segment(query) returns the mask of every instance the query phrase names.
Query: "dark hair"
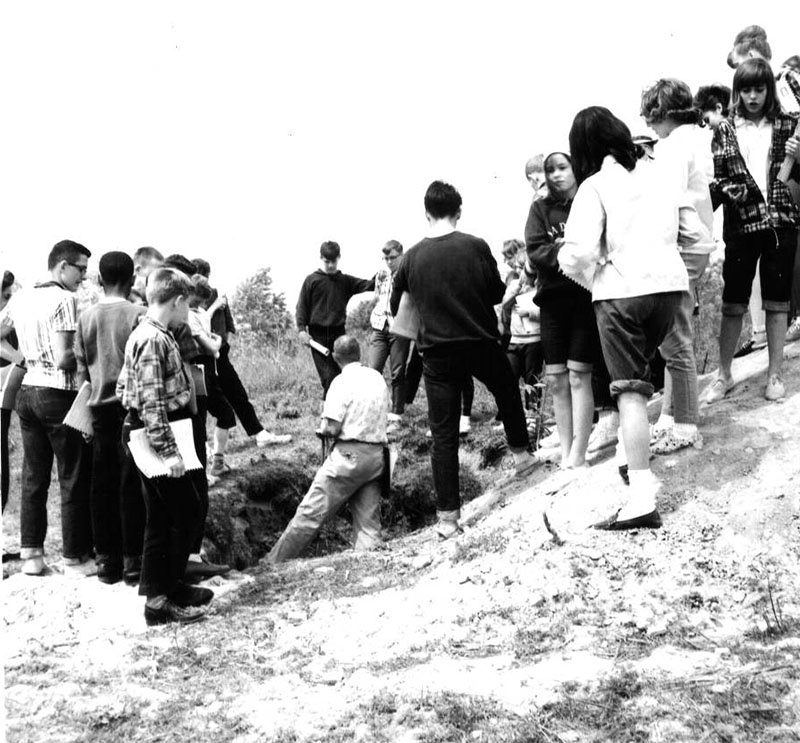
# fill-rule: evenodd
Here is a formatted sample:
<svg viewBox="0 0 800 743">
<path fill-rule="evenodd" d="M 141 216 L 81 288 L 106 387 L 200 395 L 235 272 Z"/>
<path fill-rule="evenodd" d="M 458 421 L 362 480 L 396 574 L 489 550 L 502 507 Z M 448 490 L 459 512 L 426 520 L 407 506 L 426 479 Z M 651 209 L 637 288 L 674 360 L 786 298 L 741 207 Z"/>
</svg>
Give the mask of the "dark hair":
<svg viewBox="0 0 800 743">
<path fill-rule="evenodd" d="M 435 219 L 451 218 L 457 216 L 462 205 L 462 197 L 455 187 L 448 183 L 438 180 L 436 180 L 429 185 L 424 198 L 424 204 L 426 212 Z"/>
<path fill-rule="evenodd" d="M 99 272 L 104 286 L 121 286 L 133 281 L 134 266 L 133 261 L 128 254 L 120 251 L 111 251 L 101 256 L 99 263 Z"/>
<path fill-rule="evenodd" d="M 381 250 L 384 255 L 388 255 L 393 252 L 397 252 L 399 254 L 403 254 L 403 245 L 399 241 L 395 240 L 388 240 Z"/>
<path fill-rule="evenodd" d="M 91 256 L 91 252 L 84 246 L 71 240 L 62 240 L 54 245 L 49 254 L 48 259 L 48 270 L 52 270 L 60 261 L 65 260 L 68 262 L 75 262 L 82 254 L 88 258 Z"/>
<path fill-rule="evenodd" d="M 191 276 L 192 296 L 198 299 L 202 303 L 209 299 L 212 295 L 212 290 L 207 278 L 199 273 L 197 273 Z"/>
<path fill-rule="evenodd" d="M 615 116 L 606 107 L 594 106 L 583 109 L 576 116 L 569 132 L 569 141 L 574 174 L 579 185 L 587 178 L 600 170 L 605 156 L 611 155 L 629 172 L 635 168 L 637 160 L 636 150 L 628 126 Z"/>
<path fill-rule="evenodd" d="M 200 274 L 207 278 L 210 276 L 210 263 L 206 260 L 201 258 L 197 258 L 192 261 L 195 267 L 196 273 Z"/>
<path fill-rule="evenodd" d="M 720 83 L 715 83 L 710 85 L 700 87 L 693 99 L 693 105 L 701 112 L 709 111 L 715 109 L 717 104 L 722 105 L 722 115 L 727 117 L 731 98 L 731 88 Z"/>
<path fill-rule="evenodd" d="M 164 259 L 163 265 L 164 267 L 177 269 L 189 277 L 193 276 L 196 272 L 195 266 L 193 262 L 181 254 L 171 254 Z"/>
<path fill-rule="evenodd" d="M 734 73 L 732 89 L 732 106 L 734 114 L 744 116 L 741 104 L 741 98 L 740 94 L 743 89 L 749 87 L 762 86 L 766 87 L 766 97 L 763 112 L 768 119 L 773 119 L 780 111 L 780 106 L 777 94 L 776 85 L 772 68 L 766 60 L 761 58 L 750 58 L 741 63 Z"/>
<path fill-rule="evenodd" d="M 4 291 L 10 287 L 15 283 L 15 275 L 11 271 L 5 270 L 3 275 L 2 284 L 2 290 Z"/>
<path fill-rule="evenodd" d="M 187 276 L 174 268 L 160 267 L 152 272 L 148 277 L 146 289 L 146 298 L 149 305 L 158 304 L 164 304 L 179 296 L 188 297 L 192 290 L 191 282 Z"/>
<path fill-rule="evenodd" d="M 800 72 L 800 55 L 792 55 L 783 62 L 782 67 L 786 68 L 787 67 L 797 72 Z"/>
<path fill-rule="evenodd" d="M 161 252 L 154 248 L 145 246 L 146 247 L 141 247 L 136 250 L 133 257 L 134 265 L 138 266 L 146 264 L 156 260 L 163 263 L 164 258 Z"/>
<path fill-rule="evenodd" d="M 735 69 L 736 65 L 733 60 L 734 55 L 742 56 L 753 50 L 755 51 L 768 61 L 772 58 L 771 48 L 767 40 L 767 35 L 765 30 L 761 27 L 757 25 L 751 25 L 739 32 L 734 40 L 733 47 L 727 58 L 727 62 L 728 66 Z"/>
<path fill-rule="evenodd" d="M 668 118 L 678 124 L 698 124 L 701 120 L 701 113 L 693 105 L 691 90 L 687 84 L 680 80 L 672 78 L 662 78 L 642 93 L 640 113 L 645 119 L 659 124 Z"/>
<path fill-rule="evenodd" d="M 327 260 L 335 260 L 340 258 L 341 254 L 341 250 L 339 244 L 334 241 L 324 241 L 320 247 L 320 258 Z"/>
<path fill-rule="evenodd" d="M 358 362 L 361 357 L 361 350 L 358 341 L 353 337 L 349 335 L 342 335 L 335 340 L 333 346 L 333 354 L 344 362 Z"/>
</svg>

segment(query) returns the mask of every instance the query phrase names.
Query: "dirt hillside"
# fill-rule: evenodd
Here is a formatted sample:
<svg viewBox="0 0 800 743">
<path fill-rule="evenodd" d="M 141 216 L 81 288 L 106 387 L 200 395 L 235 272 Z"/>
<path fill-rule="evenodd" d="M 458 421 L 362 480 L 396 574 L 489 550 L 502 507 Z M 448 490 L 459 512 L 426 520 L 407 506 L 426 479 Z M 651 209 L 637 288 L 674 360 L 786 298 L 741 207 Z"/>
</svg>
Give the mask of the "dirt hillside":
<svg viewBox="0 0 800 743">
<path fill-rule="evenodd" d="M 216 582 L 217 595 L 206 621 L 189 627 L 146 629 L 136 590 L 53 573 L 38 579 L 15 574 L 3 581 L 6 740 L 34 743 L 85 741 L 462 741 L 798 741 L 800 735 L 800 361 L 790 348 L 784 401 L 769 404 L 762 398 L 765 352 L 751 356 L 733 370 L 743 379 L 729 398 L 703 410 L 704 447 L 655 459 L 652 466 L 664 483 L 659 502 L 664 528 L 619 534 L 596 532 L 586 526 L 611 512 L 625 491 L 612 460 L 600 457 L 580 478 L 553 492 L 555 465 L 544 464 L 519 492 L 486 494 L 464 509 L 469 526 L 458 539 L 441 544 L 429 529 L 389 543 L 385 550 L 362 556 L 346 553 L 274 567 L 260 566 Z M 545 529 L 543 512 L 556 535 Z"/>
</svg>

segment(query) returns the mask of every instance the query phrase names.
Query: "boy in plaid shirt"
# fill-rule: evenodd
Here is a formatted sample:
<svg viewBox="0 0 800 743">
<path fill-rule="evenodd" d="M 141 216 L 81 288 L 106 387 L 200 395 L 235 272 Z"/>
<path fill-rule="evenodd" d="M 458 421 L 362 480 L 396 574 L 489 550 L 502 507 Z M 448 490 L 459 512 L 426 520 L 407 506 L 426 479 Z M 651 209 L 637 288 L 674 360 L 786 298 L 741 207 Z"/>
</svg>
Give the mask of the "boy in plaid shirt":
<svg viewBox="0 0 800 743">
<path fill-rule="evenodd" d="M 168 477 L 149 478 L 140 472 L 147 514 L 146 519 L 139 593 L 146 596 L 145 619 L 148 625 L 172 622 L 191 623 L 201 619 L 205 613 L 201 606 L 211 600 L 213 592 L 208 589 L 190 586 L 181 580 L 187 563 L 199 506 L 199 495 L 181 457 L 169 422 L 190 417 L 191 384 L 176 341 L 167 328 L 171 323 L 186 322 L 191 285 L 187 277 L 174 269 L 162 268 L 153 272 L 147 283 L 148 312 L 127 341 L 123 366 L 117 385 L 116 395 L 127 410 L 123 438 L 128 441 L 132 429 L 145 428 L 150 446 L 164 461 L 169 470 Z"/>
</svg>

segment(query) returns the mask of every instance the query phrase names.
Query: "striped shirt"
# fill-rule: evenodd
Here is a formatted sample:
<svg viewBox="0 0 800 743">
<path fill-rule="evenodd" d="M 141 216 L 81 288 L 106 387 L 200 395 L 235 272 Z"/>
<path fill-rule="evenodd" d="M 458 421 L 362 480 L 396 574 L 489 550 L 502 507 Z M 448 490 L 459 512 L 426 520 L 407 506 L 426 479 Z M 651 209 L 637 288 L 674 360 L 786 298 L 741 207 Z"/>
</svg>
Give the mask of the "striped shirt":
<svg viewBox="0 0 800 743">
<path fill-rule="evenodd" d="M 124 364 L 116 386 L 116 395 L 126 409 L 135 409 L 144 424 L 150 444 L 155 452 L 165 458 L 179 455 L 173 434 L 169 426 L 168 415 L 188 406 L 191 394 L 190 382 L 182 361 L 180 351 L 174 338 L 165 327 L 149 316 L 145 316 L 126 342 Z"/>
<path fill-rule="evenodd" d="M 387 324 L 390 328 L 393 320 L 393 318 L 390 307 L 390 302 L 393 286 L 393 274 L 391 270 L 382 267 L 375 275 L 375 293 L 377 297 L 377 301 L 370 318 L 370 323 L 372 328 L 378 330 L 383 330 Z"/>
<path fill-rule="evenodd" d="M 22 385 L 46 387 L 64 390 L 77 390 L 76 371 L 57 368 L 55 361 L 55 349 L 58 333 L 74 333 L 77 328 L 77 308 L 75 295 L 54 281 L 16 292 L 0 314 L 0 325 L 15 328 L 19 343 L 19 347 L 25 359 L 25 363 L 28 370 L 23 380 Z"/>
</svg>

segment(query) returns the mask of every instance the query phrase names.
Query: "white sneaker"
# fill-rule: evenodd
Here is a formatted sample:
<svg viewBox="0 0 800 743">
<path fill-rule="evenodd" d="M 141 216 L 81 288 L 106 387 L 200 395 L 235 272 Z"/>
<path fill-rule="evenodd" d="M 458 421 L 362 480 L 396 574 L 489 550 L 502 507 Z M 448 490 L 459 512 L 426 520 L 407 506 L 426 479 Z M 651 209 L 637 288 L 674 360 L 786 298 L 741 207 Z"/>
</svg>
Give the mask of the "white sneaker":
<svg viewBox="0 0 800 743">
<path fill-rule="evenodd" d="M 262 448 L 271 445 L 286 444 L 292 442 L 292 436 L 288 434 L 280 435 L 274 434 L 264 429 L 255 436 L 256 443 L 259 448 Z"/>
<path fill-rule="evenodd" d="M 78 578 L 95 576 L 97 573 L 97 566 L 95 560 L 87 556 L 80 558 L 64 558 L 63 575 Z"/>
<path fill-rule="evenodd" d="M 792 321 L 787 330 L 785 336 L 785 342 L 793 342 L 800 339 L 800 317 L 795 317 Z"/>
</svg>

